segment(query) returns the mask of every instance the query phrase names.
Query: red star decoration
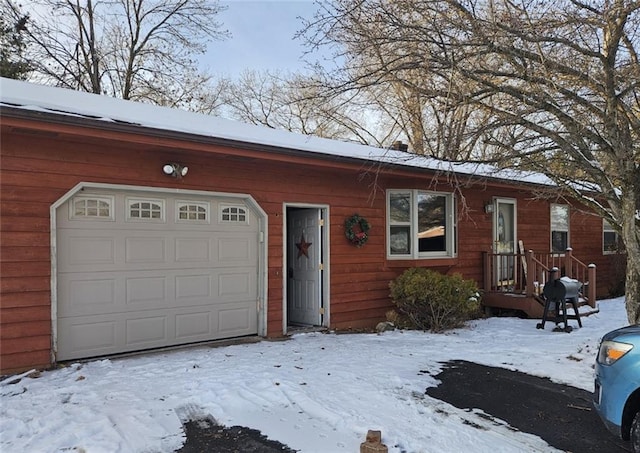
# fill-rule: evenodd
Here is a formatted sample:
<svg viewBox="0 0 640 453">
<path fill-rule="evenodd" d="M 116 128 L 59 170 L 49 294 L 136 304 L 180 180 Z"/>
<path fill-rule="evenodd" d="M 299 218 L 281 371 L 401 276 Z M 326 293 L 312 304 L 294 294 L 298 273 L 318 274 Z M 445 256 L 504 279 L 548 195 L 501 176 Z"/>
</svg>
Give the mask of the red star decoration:
<svg viewBox="0 0 640 453">
<path fill-rule="evenodd" d="M 302 233 L 301 238 L 299 243 L 296 243 L 296 247 L 298 248 L 298 253 L 297 258 L 299 258 L 304 255 L 308 258 L 309 258 L 308 251 L 309 247 L 313 244 L 305 241 L 304 234 L 303 235 Z"/>
</svg>

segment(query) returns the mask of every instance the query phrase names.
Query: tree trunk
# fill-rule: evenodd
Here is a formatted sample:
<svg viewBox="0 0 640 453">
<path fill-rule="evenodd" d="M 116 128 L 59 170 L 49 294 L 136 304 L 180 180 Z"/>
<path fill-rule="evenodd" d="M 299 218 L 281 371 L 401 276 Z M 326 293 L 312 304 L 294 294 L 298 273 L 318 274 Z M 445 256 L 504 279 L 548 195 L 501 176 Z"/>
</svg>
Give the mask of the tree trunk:
<svg viewBox="0 0 640 453">
<path fill-rule="evenodd" d="M 626 308 L 628 319 L 631 324 L 640 324 L 640 234 L 636 222 L 636 192 L 630 188 L 625 197 L 621 200 L 622 220 L 622 236 L 627 254 L 626 268 L 626 286 L 625 290 L 626 298 Z"/>
<path fill-rule="evenodd" d="M 626 307 L 628 319 L 630 324 L 640 324 L 640 269 L 633 265 L 631 260 L 627 259 L 626 284 Z"/>
</svg>

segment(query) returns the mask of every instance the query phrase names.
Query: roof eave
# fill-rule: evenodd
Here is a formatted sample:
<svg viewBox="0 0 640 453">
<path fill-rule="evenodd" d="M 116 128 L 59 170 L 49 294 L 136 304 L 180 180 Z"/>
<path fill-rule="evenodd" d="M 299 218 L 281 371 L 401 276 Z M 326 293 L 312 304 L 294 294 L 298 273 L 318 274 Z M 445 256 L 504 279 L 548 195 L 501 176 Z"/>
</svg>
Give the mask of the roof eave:
<svg viewBox="0 0 640 453">
<path fill-rule="evenodd" d="M 335 163 L 361 168 L 379 164 L 382 169 L 411 174 L 430 174 L 435 176 L 446 171 L 407 165 L 401 163 L 385 162 L 357 157 L 336 155 L 319 152 L 315 153 L 290 147 L 279 146 L 232 139 L 152 127 L 134 123 L 64 112 L 33 110 L 5 104 L 0 104 L 0 117 L 82 128 L 87 128 L 124 134 L 132 134 L 150 136 L 156 139 L 165 139 L 204 145 L 210 145 L 259 152 L 262 158 L 269 159 L 269 154 L 273 158 L 277 156 L 302 158 Z M 484 175 L 460 173 L 464 178 L 489 182 L 493 185 L 501 185 L 510 187 L 519 186 L 552 188 L 545 184 L 526 181 L 519 181 Z"/>
</svg>

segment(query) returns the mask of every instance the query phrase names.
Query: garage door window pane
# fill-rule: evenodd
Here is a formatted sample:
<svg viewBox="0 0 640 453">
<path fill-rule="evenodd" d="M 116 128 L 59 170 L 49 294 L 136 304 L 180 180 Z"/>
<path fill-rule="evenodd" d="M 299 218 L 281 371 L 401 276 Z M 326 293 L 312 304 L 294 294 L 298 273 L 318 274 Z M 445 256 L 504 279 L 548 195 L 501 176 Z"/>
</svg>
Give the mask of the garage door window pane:
<svg viewBox="0 0 640 453">
<path fill-rule="evenodd" d="M 180 221 L 208 222 L 209 214 L 209 207 L 208 203 L 192 202 L 177 202 L 178 210 L 177 220 Z"/>
<path fill-rule="evenodd" d="M 226 207 L 222 208 L 221 215 L 221 221 L 224 223 L 247 223 L 247 213 L 244 207 L 231 206 L 233 207 Z"/>
<path fill-rule="evenodd" d="M 93 218 L 97 219 L 110 220 L 112 219 L 112 213 L 113 199 L 109 197 L 76 197 L 71 204 L 70 218 L 75 219 L 88 219 Z"/>
<path fill-rule="evenodd" d="M 160 221 L 164 220 L 164 202 L 161 200 L 128 200 L 128 218 L 131 220 L 149 220 Z"/>
</svg>

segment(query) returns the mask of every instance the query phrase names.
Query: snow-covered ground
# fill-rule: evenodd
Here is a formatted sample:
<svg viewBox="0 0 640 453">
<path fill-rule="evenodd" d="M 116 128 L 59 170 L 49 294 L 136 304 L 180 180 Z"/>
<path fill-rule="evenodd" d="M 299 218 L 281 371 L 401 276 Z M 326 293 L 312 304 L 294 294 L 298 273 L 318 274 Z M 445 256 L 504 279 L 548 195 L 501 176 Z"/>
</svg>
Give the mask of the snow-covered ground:
<svg viewBox="0 0 640 453">
<path fill-rule="evenodd" d="M 552 332 L 553 323 L 547 323 L 545 331 L 536 329 L 537 321 L 512 318 L 494 318 L 471 322 L 464 328 L 442 334 L 407 331 L 397 331 L 380 334 L 332 334 L 312 333 L 295 335 L 290 341 L 272 341 L 216 348 L 200 347 L 126 358 L 78 363 L 34 377 L 24 377 L 16 384 L 16 375 L 0 382 L 0 452 L 170 452 L 181 447 L 185 440 L 179 415 L 193 413 L 209 414 L 226 426 L 240 425 L 258 429 L 267 436 L 303 452 L 358 452 L 368 429 L 380 429 L 390 452 L 545 452 L 554 450 L 538 437 L 491 425 L 491 430 L 477 430 L 464 420 L 483 425 L 483 418 L 424 395 L 426 388 L 439 384 L 435 378 L 445 361 L 459 359 L 521 371 L 592 391 L 593 365 L 599 338 L 608 331 L 627 324 L 623 298 L 599 302 L 600 313 L 583 318 L 583 327 L 569 334 Z"/>
</svg>

